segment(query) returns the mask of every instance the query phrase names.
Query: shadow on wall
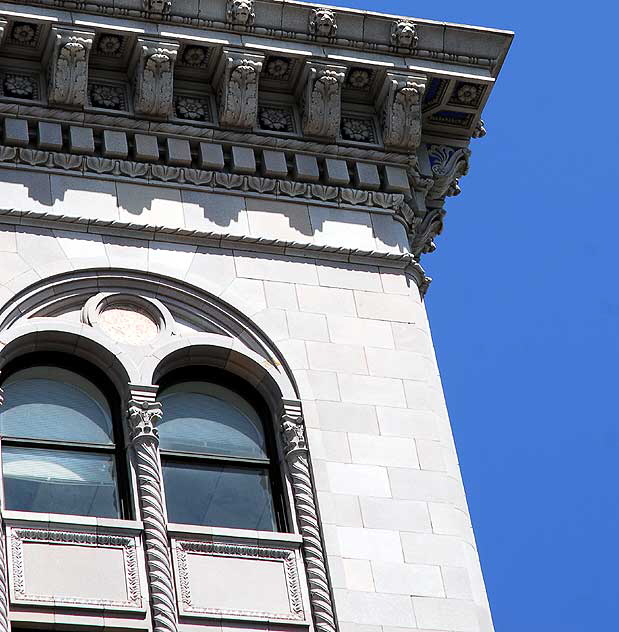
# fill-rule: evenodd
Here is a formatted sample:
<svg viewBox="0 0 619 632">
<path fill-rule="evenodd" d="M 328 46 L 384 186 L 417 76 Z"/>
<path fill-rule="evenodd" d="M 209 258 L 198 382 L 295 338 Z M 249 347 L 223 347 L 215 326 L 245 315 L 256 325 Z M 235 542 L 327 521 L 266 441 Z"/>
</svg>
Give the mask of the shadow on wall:
<svg viewBox="0 0 619 632">
<path fill-rule="evenodd" d="M 13 169 L 1 169 L 0 176 L 2 183 L 3 199 L 0 208 L 40 212 L 52 212 L 72 217 L 180 228 L 238 236 L 245 235 L 290 241 L 311 242 L 320 245 L 369 250 L 376 250 L 382 246 L 394 251 L 404 252 L 408 250 L 404 228 L 388 214 L 372 213 L 311 204 L 290 200 L 284 201 L 181 189 L 123 181 L 111 181 L 74 175 L 53 174 Z"/>
</svg>

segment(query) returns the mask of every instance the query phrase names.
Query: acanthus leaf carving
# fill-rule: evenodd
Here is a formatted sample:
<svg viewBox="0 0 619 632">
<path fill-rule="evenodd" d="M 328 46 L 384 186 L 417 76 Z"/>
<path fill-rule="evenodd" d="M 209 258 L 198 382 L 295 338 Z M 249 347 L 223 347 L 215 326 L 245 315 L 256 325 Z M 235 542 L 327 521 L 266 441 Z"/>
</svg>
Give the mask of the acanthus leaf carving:
<svg viewBox="0 0 619 632">
<path fill-rule="evenodd" d="M 276 180 L 267 178 L 248 176 L 247 181 L 249 189 L 261 193 L 269 193 L 275 191 L 276 184 Z"/>
<path fill-rule="evenodd" d="M 44 165 L 48 163 L 49 157 L 49 152 L 44 151 L 25 148 L 19 148 L 19 157 L 21 161 L 34 166 L 37 165 Z"/>
<path fill-rule="evenodd" d="M 112 173 L 114 170 L 116 162 L 113 160 L 108 158 L 94 157 L 86 157 L 86 168 L 91 171 L 98 173 Z"/>
<path fill-rule="evenodd" d="M 290 474 L 296 514 L 300 532 L 303 539 L 303 554 L 306 567 L 311 609 L 315 629 L 319 632 L 336 632 L 335 614 L 331 596 L 332 592 L 326 564 L 326 554 L 317 510 L 316 491 L 311 473 L 304 421 L 299 401 L 285 400 L 281 423 L 284 453 Z"/>
<path fill-rule="evenodd" d="M 11 161 L 15 159 L 17 155 L 17 150 L 15 147 L 5 146 L 0 146 L 0 162 L 7 162 Z"/>
<path fill-rule="evenodd" d="M 369 192 L 357 189 L 341 188 L 340 193 L 342 200 L 349 203 L 355 205 L 368 203 L 367 202 L 369 199 Z"/>
<path fill-rule="evenodd" d="M 149 165 L 142 163 L 135 162 L 131 161 L 120 161 L 119 166 L 121 173 L 132 178 L 141 177 L 145 177 L 149 170 Z"/>
<path fill-rule="evenodd" d="M 308 185 L 304 183 L 297 182 L 289 180 L 279 180 L 279 191 L 284 194 L 293 197 L 302 196 L 306 196 L 308 189 Z"/>
<path fill-rule="evenodd" d="M 95 33 L 91 32 L 52 28 L 51 36 L 52 42 L 48 71 L 48 96 L 50 102 L 59 105 L 82 107 L 86 104 L 86 99 L 88 79 L 88 61 Z"/>
<path fill-rule="evenodd" d="M 411 250 L 413 255 L 418 259 L 423 254 L 434 252 L 436 246 L 433 239 L 442 232 L 443 226 L 443 222 L 446 212 L 443 208 L 433 208 L 428 211 L 415 229 L 411 241 Z"/>
<path fill-rule="evenodd" d="M 307 67 L 306 89 L 304 106 L 303 129 L 306 135 L 335 139 L 339 133 L 341 116 L 341 89 L 345 78 L 346 68 L 342 66 L 314 63 Z"/>
<path fill-rule="evenodd" d="M 151 170 L 152 175 L 156 178 L 163 181 L 171 181 L 178 180 L 181 174 L 181 169 L 177 167 L 162 165 L 152 165 Z"/>
<path fill-rule="evenodd" d="M 421 104 L 425 88 L 425 77 L 410 76 L 388 72 L 383 89 L 384 98 L 383 105 L 383 133 L 385 145 L 392 147 L 409 151 L 414 151 L 419 146 L 421 138 L 422 124 Z"/>
<path fill-rule="evenodd" d="M 189 182 L 196 185 L 209 185 L 213 180 L 214 175 L 212 171 L 208 171 L 195 169 L 185 169 L 185 179 Z"/>
<path fill-rule="evenodd" d="M 161 118 L 167 117 L 173 112 L 173 81 L 174 67 L 178 51 L 179 45 L 168 42 L 164 43 L 148 40 L 138 39 L 137 60 L 134 73 L 134 107 L 136 112 L 150 116 Z"/>
<path fill-rule="evenodd" d="M 428 155 L 434 182 L 428 193 L 428 200 L 442 200 L 446 197 L 460 194 L 459 179 L 467 174 L 471 152 L 468 148 L 460 148 L 443 145 L 428 145 Z"/>
<path fill-rule="evenodd" d="M 61 153 L 55 153 L 55 152 L 51 154 L 52 156 L 54 166 L 59 167 L 66 170 L 73 170 L 80 169 L 82 165 L 83 161 L 83 156 Z"/>
<path fill-rule="evenodd" d="M 225 188 L 230 189 L 242 189 L 244 185 L 245 181 L 245 177 L 237 174 L 232 174 L 219 172 L 215 172 L 215 180 L 216 184 Z"/>
<path fill-rule="evenodd" d="M 221 125 L 244 129 L 253 129 L 257 126 L 258 104 L 258 90 L 259 76 L 263 66 L 264 56 L 224 49 L 223 54 L 223 68 L 219 84 L 219 120 Z"/>
</svg>

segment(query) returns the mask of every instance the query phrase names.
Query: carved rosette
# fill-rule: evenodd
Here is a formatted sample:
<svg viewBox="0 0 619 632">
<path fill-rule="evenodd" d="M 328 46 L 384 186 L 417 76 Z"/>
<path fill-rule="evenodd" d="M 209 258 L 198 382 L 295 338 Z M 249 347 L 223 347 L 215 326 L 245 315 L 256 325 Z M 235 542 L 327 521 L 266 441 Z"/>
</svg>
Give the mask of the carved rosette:
<svg viewBox="0 0 619 632">
<path fill-rule="evenodd" d="M 4 531 L 4 526 L 0 517 L 0 632 L 10 632 L 10 627 L 8 601 L 8 579 L 7 570 L 6 547 L 6 541 Z M 4 392 L 0 388 L 0 407 L 4 402 Z"/>
<path fill-rule="evenodd" d="M 308 65 L 307 72 L 307 80 L 304 107 L 303 130 L 305 134 L 330 139 L 335 139 L 339 133 L 341 117 L 341 90 L 346 72 L 346 67 L 317 63 Z"/>
<path fill-rule="evenodd" d="M 138 44 L 138 52 L 134 75 L 135 88 L 134 93 L 134 108 L 136 112 L 147 115 L 160 118 L 168 117 L 172 113 L 173 105 L 173 72 L 179 46 L 178 44 L 163 43 L 139 39 Z"/>
<path fill-rule="evenodd" d="M 421 139 L 422 121 L 421 105 L 425 88 L 425 77 L 409 76 L 392 73 L 387 73 L 384 87 L 383 116 L 383 132 L 385 145 L 394 148 L 413 151 L 418 147 Z"/>
<path fill-rule="evenodd" d="M 219 92 L 219 120 L 221 125 L 244 129 L 252 129 L 257 126 L 258 104 L 258 83 L 264 60 L 264 56 L 244 53 L 236 51 L 223 50 L 223 71 L 220 79 Z"/>
<path fill-rule="evenodd" d="M 83 107 L 86 103 L 86 99 L 88 79 L 88 63 L 90 52 L 94 38 L 94 33 L 53 28 L 51 33 L 52 43 L 48 71 L 48 94 L 50 102 L 59 105 L 78 107 Z"/>
<path fill-rule="evenodd" d="M 330 582 L 327 570 L 325 549 L 318 517 L 316 493 L 311 473 L 304 422 L 299 402 L 291 401 L 284 401 L 284 412 L 281 419 L 281 430 L 284 453 L 290 475 L 296 515 L 299 528 L 303 541 L 303 554 L 306 567 L 311 609 L 315 628 L 318 632 L 333 632 L 337 630 Z"/>
<path fill-rule="evenodd" d="M 163 486 L 159 453 L 159 441 L 156 426 L 162 416 L 161 404 L 134 392 L 135 399 L 130 400 L 128 404 L 128 419 L 130 431 L 130 439 L 134 450 L 137 475 L 138 489 L 144 532 L 147 566 L 154 627 L 154 632 L 177 632 L 177 619 L 174 586 L 172 575 L 171 556 L 168 545 L 166 517 L 162 490 Z"/>
</svg>

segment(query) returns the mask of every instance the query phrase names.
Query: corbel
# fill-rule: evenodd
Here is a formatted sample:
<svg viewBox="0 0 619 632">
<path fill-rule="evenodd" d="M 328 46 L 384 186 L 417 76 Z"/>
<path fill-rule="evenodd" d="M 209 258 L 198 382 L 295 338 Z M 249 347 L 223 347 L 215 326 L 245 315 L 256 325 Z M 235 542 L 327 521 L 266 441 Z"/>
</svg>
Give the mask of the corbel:
<svg viewBox="0 0 619 632">
<path fill-rule="evenodd" d="M 134 86 L 134 109 L 136 113 L 159 118 L 166 118 L 171 115 L 173 108 L 173 90 L 174 68 L 180 44 L 170 42 L 141 38 L 137 38 L 132 63 Z"/>
<path fill-rule="evenodd" d="M 320 62 L 308 61 L 305 66 L 301 81 L 303 112 L 303 130 L 306 135 L 335 140 L 339 133 L 341 117 L 341 92 L 346 73 L 345 66 L 324 63 Z"/>
<path fill-rule="evenodd" d="M 223 126 L 244 129 L 254 129 L 257 125 L 259 79 L 265 59 L 263 54 L 248 53 L 242 50 L 227 48 L 223 48 L 218 72 L 214 79 L 214 84 L 217 85 L 219 123 Z"/>
<path fill-rule="evenodd" d="M 421 142 L 422 115 L 421 108 L 426 85 L 426 76 L 395 72 L 387 72 L 379 97 L 379 108 L 382 113 L 383 123 L 383 136 L 385 147 L 414 152 Z"/>
<path fill-rule="evenodd" d="M 50 103 L 57 105 L 83 108 L 86 104 L 88 77 L 88 65 L 89 57 L 95 35 L 93 31 L 78 30 L 52 26 L 50 30 L 46 53 L 48 73 L 48 98 Z"/>
</svg>

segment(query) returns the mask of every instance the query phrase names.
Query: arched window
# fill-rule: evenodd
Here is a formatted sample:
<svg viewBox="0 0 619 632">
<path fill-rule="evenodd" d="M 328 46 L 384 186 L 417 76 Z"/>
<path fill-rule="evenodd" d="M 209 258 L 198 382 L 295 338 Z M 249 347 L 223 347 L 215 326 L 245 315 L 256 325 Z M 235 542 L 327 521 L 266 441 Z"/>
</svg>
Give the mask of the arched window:
<svg viewBox="0 0 619 632">
<path fill-rule="evenodd" d="M 275 531 L 284 528 L 284 519 L 281 507 L 280 477 L 269 433 L 265 433 L 263 417 L 259 412 L 260 404 L 243 385 L 230 378 L 221 376 L 218 381 L 175 381 L 164 387 L 159 398 L 163 407 L 163 417 L 158 427 L 168 516 L 170 522 L 189 524 Z"/>
<path fill-rule="evenodd" d="M 105 376 L 76 359 L 58 355 L 26 359 L 8 365 L 3 371 L 4 404 L 0 408 L 0 426 L 4 505 L 8 509 L 15 510 L 116 518 L 127 517 L 125 495 L 120 492 L 118 480 L 126 481 L 126 467 L 124 457 L 121 453 L 123 444 L 116 418 L 119 403 L 110 401 L 114 394 Z"/>
</svg>

